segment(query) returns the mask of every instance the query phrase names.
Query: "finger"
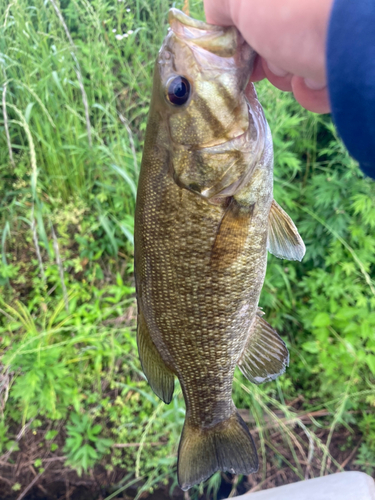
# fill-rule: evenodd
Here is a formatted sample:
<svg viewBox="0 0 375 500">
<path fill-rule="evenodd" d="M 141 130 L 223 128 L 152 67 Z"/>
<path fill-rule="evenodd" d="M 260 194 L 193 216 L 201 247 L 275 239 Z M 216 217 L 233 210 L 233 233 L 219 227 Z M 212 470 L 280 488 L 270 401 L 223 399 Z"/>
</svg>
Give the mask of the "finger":
<svg viewBox="0 0 375 500">
<path fill-rule="evenodd" d="M 308 110 L 320 114 L 329 113 L 331 109 L 330 106 L 327 87 L 320 89 L 313 90 L 306 85 L 304 78 L 296 76 L 293 76 L 291 81 L 292 89 L 295 98 L 299 103 L 303 107 Z"/>
<path fill-rule="evenodd" d="M 262 58 L 262 66 L 264 73 L 267 78 L 274 86 L 283 91 L 292 91 L 291 81 L 292 77 L 290 73 L 283 71 L 267 62 Z M 280 74 L 276 75 L 272 70 L 272 69 Z"/>
<path fill-rule="evenodd" d="M 229 26 L 234 24 L 231 15 L 229 3 L 229 0 L 221 0 L 219 3 L 215 0 L 204 0 L 204 6 L 205 14 L 207 22 L 211 24 L 215 24 L 221 26 Z"/>
<path fill-rule="evenodd" d="M 262 59 L 258 54 L 255 59 L 252 73 L 250 77 L 250 81 L 252 82 L 256 82 L 266 78 L 266 75 L 263 69 L 262 63 Z"/>
</svg>

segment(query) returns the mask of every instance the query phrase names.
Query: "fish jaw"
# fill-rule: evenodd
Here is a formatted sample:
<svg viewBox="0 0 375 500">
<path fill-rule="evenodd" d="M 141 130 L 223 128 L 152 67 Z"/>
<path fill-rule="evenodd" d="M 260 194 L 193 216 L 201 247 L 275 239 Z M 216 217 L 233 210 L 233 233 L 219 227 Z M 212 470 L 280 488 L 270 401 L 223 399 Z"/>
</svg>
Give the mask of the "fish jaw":
<svg viewBox="0 0 375 500">
<path fill-rule="evenodd" d="M 241 92 L 244 90 L 251 74 L 256 54 L 254 50 L 249 46 L 240 33 L 234 26 L 225 27 L 213 25 L 200 21 L 191 18 L 178 9 L 172 8 L 169 12 L 170 33 L 173 33 L 174 37 L 189 48 L 193 53 L 196 60 L 202 71 L 207 69 L 216 70 L 220 72 L 232 71 L 236 72 L 237 85 Z"/>
<path fill-rule="evenodd" d="M 222 57 L 228 57 L 235 56 L 238 50 L 238 40 L 239 34 L 234 26 L 224 27 L 213 25 L 191 18 L 178 9 L 171 8 L 168 16 L 170 26 L 174 33 L 180 38 L 189 43 L 189 42 Z"/>
</svg>

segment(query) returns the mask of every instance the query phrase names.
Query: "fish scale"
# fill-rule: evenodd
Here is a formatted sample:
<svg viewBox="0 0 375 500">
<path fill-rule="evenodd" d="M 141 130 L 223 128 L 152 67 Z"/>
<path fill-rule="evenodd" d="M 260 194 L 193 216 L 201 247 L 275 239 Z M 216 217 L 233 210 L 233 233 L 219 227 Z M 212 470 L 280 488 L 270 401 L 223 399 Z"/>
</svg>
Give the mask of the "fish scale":
<svg viewBox="0 0 375 500">
<path fill-rule="evenodd" d="M 254 443 L 232 400 L 233 375 L 237 364 L 248 379 L 255 383 L 274 379 L 284 371 L 289 359 L 288 351 L 275 330 L 263 320 L 258 303 L 265 275 L 268 250 L 283 258 L 300 259 L 304 252 L 304 245 L 292 221 L 272 198 L 272 142 L 270 133 L 254 89 L 245 97 L 245 87 L 251 71 L 254 54 L 234 28 L 222 28 L 194 20 L 174 8 L 170 10 L 171 28 L 160 51 L 155 65 L 153 90 L 138 188 L 135 224 L 135 260 L 138 318 L 137 340 L 142 367 L 153 390 L 166 404 L 172 400 L 175 377 L 179 378 L 186 406 L 186 418 L 180 442 L 178 458 L 178 478 L 180 486 L 186 490 L 219 470 L 248 474 L 257 470 L 258 460 Z"/>
</svg>

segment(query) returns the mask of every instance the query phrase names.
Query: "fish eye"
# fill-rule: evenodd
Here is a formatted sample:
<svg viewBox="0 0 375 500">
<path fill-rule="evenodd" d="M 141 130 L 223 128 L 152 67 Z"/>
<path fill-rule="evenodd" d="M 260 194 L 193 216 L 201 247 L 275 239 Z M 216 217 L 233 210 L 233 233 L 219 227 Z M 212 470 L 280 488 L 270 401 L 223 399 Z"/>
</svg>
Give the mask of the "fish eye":
<svg viewBox="0 0 375 500">
<path fill-rule="evenodd" d="M 170 81 L 168 85 L 167 92 L 167 97 L 170 103 L 179 106 L 185 104 L 189 98 L 190 94 L 190 83 L 186 78 L 181 76 L 177 76 Z"/>
</svg>

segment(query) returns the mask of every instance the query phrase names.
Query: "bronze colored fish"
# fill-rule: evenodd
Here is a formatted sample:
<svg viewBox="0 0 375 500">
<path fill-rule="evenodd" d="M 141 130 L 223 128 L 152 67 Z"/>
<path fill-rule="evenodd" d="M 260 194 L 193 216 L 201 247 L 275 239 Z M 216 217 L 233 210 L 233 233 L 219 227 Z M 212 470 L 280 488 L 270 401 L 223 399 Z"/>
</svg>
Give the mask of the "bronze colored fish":
<svg viewBox="0 0 375 500">
<path fill-rule="evenodd" d="M 273 152 L 270 131 L 254 91 L 248 100 L 244 92 L 250 75 L 255 54 L 235 28 L 214 26 L 193 19 L 176 9 L 169 11 L 170 28 L 156 60 L 152 100 L 149 115 L 137 197 L 135 236 L 135 256 L 138 309 L 138 348 L 143 369 L 154 392 L 167 404 L 172 400 L 175 376 L 179 379 L 186 404 L 186 418 L 178 451 L 178 481 L 184 491 L 206 479 L 218 470 L 247 474 L 258 470 L 258 458 L 249 430 L 237 412 L 231 397 L 233 377 L 236 364 L 248 379 L 256 384 L 273 379 L 285 371 L 289 356 L 285 345 L 277 333 L 262 317 L 258 302 L 266 270 L 267 250 L 281 258 L 301 260 L 306 249 L 290 217 L 273 200 Z"/>
</svg>

